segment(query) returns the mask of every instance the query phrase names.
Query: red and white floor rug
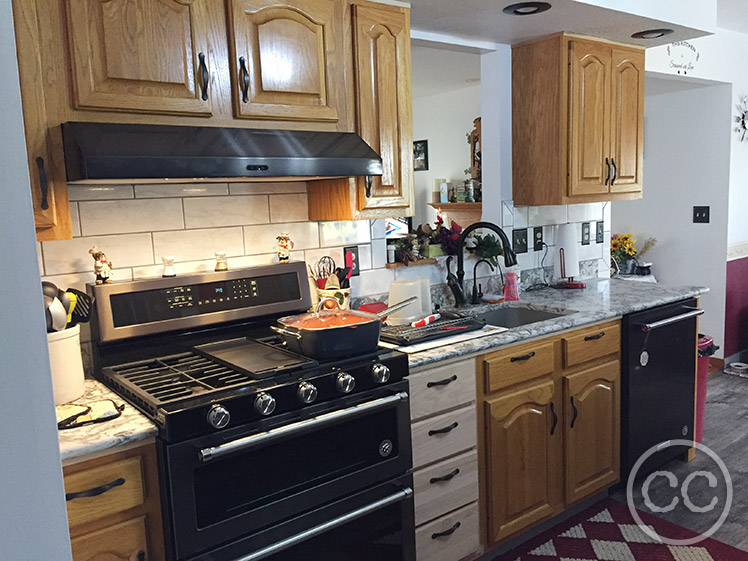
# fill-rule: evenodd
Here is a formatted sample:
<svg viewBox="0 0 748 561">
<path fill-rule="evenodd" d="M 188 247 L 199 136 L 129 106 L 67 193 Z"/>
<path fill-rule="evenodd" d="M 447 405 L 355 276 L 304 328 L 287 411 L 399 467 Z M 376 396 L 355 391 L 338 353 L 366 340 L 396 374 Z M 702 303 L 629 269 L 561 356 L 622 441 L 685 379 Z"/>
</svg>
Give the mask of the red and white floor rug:
<svg viewBox="0 0 748 561">
<path fill-rule="evenodd" d="M 642 530 L 632 516 L 627 504 L 608 498 L 514 549 L 498 557 L 493 561 L 748 561 L 748 553 L 709 538 L 689 546 L 671 546 L 656 540 Z M 672 540 L 685 540 L 697 535 L 697 533 L 646 513 L 639 511 L 642 521 L 659 535 Z"/>
</svg>

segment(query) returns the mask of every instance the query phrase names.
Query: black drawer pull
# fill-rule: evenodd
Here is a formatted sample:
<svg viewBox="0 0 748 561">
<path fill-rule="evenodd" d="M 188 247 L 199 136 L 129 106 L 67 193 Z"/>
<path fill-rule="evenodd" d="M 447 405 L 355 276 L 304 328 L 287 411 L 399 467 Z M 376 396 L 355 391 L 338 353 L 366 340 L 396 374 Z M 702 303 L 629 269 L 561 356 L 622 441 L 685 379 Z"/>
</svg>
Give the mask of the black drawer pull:
<svg viewBox="0 0 748 561">
<path fill-rule="evenodd" d="M 44 166 L 44 159 L 41 157 L 37 157 L 36 162 L 38 169 L 39 180 L 41 192 L 41 209 L 46 211 L 49 207 L 48 200 L 48 181 L 46 173 Z"/>
<path fill-rule="evenodd" d="M 70 493 L 66 493 L 65 497 L 67 501 L 80 498 L 87 498 L 100 495 L 115 487 L 121 486 L 126 482 L 125 478 L 119 478 L 111 482 L 85 491 Z"/>
<path fill-rule="evenodd" d="M 442 532 L 433 533 L 431 537 L 433 539 L 437 539 L 437 538 L 450 536 L 452 534 L 461 526 L 461 522 L 457 521 L 452 527 Z"/>
<path fill-rule="evenodd" d="M 550 408 L 552 415 L 552 424 L 550 432 L 550 435 L 553 436 L 558 422 L 558 416 L 555 410 L 555 407 L 553 402 L 550 403 Z"/>
<path fill-rule="evenodd" d="M 248 97 L 249 85 L 250 81 L 249 79 L 249 75 L 246 64 L 246 60 L 243 56 L 239 58 L 240 69 L 239 74 L 240 88 L 242 95 L 242 102 L 247 103 L 249 99 Z"/>
<path fill-rule="evenodd" d="M 201 98 L 204 102 L 208 100 L 208 89 L 210 76 L 207 67 L 205 60 L 205 55 L 202 51 L 198 54 L 199 62 L 199 66 L 198 70 L 200 73 L 202 83 L 201 86 Z"/>
<path fill-rule="evenodd" d="M 601 339 L 605 334 L 604 330 L 603 332 L 597 333 L 599 334 L 586 336 L 585 335 L 584 340 L 587 341 L 596 340 Z"/>
<path fill-rule="evenodd" d="M 457 380 L 457 375 L 454 375 L 450 377 L 439 381 L 429 382 L 425 385 L 429 388 L 440 386 L 445 386 L 451 383 L 452 382 Z"/>
<path fill-rule="evenodd" d="M 445 482 L 450 480 L 460 473 L 459 468 L 455 468 L 453 471 L 443 476 L 435 477 L 430 479 L 430 483 L 433 484 L 441 482 Z"/>
<path fill-rule="evenodd" d="M 572 395 L 570 398 L 570 402 L 573 409 L 573 416 L 569 427 L 573 429 L 578 416 L 578 409 L 575 403 L 574 397 Z"/>
<path fill-rule="evenodd" d="M 445 434 L 450 432 L 454 429 L 458 427 L 459 424 L 456 420 L 455 422 L 448 426 L 440 429 L 429 430 L 427 435 L 431 436 L 439 434 Z"/>
<path fill-rule="evenodd" d="M 140 550 L 137 554 L 137 561 L 146 561 L 146 555 L 144 551 Z"/>
<path fill-rule="evenodd" d="M 525 355 L 515 357 L 511 357 L 510 362 L 512 362 L 523 361 L 528 360 L 534 356 L 535 356 L 535 352 L 531 350 L 531 352 Z"/>
</svg>

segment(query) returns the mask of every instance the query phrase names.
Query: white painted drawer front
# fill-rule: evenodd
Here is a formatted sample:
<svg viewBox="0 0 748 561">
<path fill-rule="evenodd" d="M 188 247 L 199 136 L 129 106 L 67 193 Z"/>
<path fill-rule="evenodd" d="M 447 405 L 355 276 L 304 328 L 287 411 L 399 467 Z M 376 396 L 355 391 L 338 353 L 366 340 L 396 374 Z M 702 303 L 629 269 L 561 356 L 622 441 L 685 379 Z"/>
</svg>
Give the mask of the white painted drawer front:
<svg viewBox="0 0 748 561">
<path fill-rule="evenodd" d="M 415 516 L 416 526 L 447 513 L 478 499 L 477 451 L 471 451 L 414 472 L 415 510 Z"/>
<path fill-rule="evenodd" d="M 416 529 L 416 553 L 417 561 L 458 561 L 479 550 L 479 515 L 477 502 L 471 504 Z M 446 536 L 433 536 L 437 534 L 447 532 L 454 528 L 453 532 Z"/>
<path fill-rule="evenodd" d="M 474 401 L 476 397 L 475 388 L 475 358 L 444 365 L 433 367 L 410 375 L 410 403 L 411 419 L 415 420 Z"/>
<path fill-rule="evenodd" d="M 417 422 L 412 424 L 413 467 L 416 469 L 444 458 L 475 447 L 477 438 L 476 430 L 476 413 L 475 406 L 471 404 L 463 408 Z"/>
</svg>

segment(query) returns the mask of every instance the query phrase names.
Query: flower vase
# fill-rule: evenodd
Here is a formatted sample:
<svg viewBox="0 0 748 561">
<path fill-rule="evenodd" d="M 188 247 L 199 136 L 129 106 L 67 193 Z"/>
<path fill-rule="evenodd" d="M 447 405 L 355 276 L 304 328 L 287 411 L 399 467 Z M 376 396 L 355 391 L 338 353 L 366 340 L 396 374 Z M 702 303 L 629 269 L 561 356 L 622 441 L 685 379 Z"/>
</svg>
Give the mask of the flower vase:
<svg viewBox="0 0 748 561">
<path fill-rule="evenodd" d="M 637 263 L 635 259 L 620 259 L 613 258 L 613 261 L 615 261 L 615 265 L 617 265 L 618 273 L 622 275 L 633 275 L 635 272 Z"/>
</svg>

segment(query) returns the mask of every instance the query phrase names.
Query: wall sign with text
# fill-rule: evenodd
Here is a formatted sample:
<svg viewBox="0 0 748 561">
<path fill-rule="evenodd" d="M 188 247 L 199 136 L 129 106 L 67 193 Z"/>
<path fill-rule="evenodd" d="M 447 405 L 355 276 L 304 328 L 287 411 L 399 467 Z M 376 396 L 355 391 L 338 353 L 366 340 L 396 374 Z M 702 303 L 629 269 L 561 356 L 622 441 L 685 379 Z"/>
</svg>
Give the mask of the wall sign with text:
<svg viewBox="0 0 748 561">
<path fill-rule="evenodd" d="M 667 46 L 667 53 L 670 58 L 670 68 L 677 71 L 677 74 L 683 75 L 687 75 L 695 69 L 700 58 L 700 54 L 696 48 L 690 43 L 686 41 L 678 41 Z"/>
</svg>

